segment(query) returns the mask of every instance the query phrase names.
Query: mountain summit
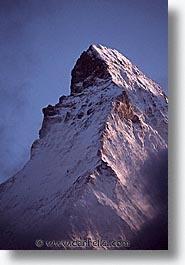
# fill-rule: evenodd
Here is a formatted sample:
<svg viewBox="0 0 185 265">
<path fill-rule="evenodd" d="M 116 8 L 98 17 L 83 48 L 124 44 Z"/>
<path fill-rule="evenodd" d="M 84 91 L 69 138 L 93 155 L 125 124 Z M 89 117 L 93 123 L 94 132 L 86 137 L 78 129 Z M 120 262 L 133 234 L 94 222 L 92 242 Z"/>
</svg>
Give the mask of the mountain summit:
<svg viewBox="0 0 185 265">
<path fill-rule="evenodd" d="M 98 45 L 91 45 L 88 50 L 82 53 L 72 71 L 71 92 L 70 96 L 62 96 L 55 106 L 50 105 L 43 109 L 44 119 L 38 138 L 33 144 L 31 150 L 31 157 L 22 170 L 4 183 L 0 185 L 0 247 L 6 249 L 56 249 L 56 242 L 77 240 L 104 241 L 104 245 L 92 244 L 82 248 L 89 249 L 120 249 L 108 243 L 128 241 L 130 249 L 154 249 L 167 248 L 167 235 L 166 231 L 167 213 L 167 184 L 166 161 L 168 120 L 167 109 L 167 98 L 160 86 L 146 76 L 126 58 L 117 51 Z M 60 249 L 75 249 L 72 245 L 65 246 L 60 244 Z M 122 245 L 121 249 L 128 249 L 126 245 Z M 75 245 L 76 249 L 82 249 L 80 246 Z M 147 234 L 151 236 L 150 241 Z"/>
</svg>

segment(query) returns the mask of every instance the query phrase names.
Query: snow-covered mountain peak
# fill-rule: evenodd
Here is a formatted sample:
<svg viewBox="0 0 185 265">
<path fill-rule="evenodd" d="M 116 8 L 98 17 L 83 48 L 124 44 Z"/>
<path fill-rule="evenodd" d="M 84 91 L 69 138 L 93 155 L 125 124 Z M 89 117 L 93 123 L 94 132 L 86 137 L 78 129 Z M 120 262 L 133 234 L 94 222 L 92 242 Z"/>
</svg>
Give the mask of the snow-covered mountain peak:
<svg viewBox="0 0 185 265">
<path fill-rule="evenodd" d="M 152 80 L 147 77 L 140 71 L 136 65 L 132 64 L 128 59 L 115 49 L 111 49 L 101 45 L 97 45 L 93 44 L 87 50 L 82 53 L 80 57 L 77 61 L 71 73 L 72 77 L 71 82 L 71 94 L 80 93 L 86 89 L 92 86 L 98 86 L 109 81 L 111 81 L 118 86 L 123 87 L 127 90 L 138 92 L 142 89 L 150 92 L 157 96 L 162 95 L 167 101 L 167 98 L 162 90 L 159 85 Z"/>
<path fill-rule="evenodd" d="M 99 84 L 103 81 L 111 79 L 111 77 L 110 73 L 108 69 L 108 65 L 104 59 L 100 57 L 100 54 L 97 49 L 98 49 L 96 45 L 91 45 L 88 50 L 83 52 L 80 57 L 77 61 L 72 71 L 71 76 L 72 74 L 71 85 L 71 92 L 72 94 L 81 92 L 88 87 L 93 86 L 91 85 Z"/>
<path fill-rule="evenodd" d="M 34 241 L 39 238 L 46 240 L 50 238 L 64 240 L 83 239 L 87 238 L 109 240 L 127 239 L 131 242 L 133 249 L 136 237 L 149 222 L 157 217 L 166 208 L 166 202 L 161 197 L 156 179 L 156 174 L 153 178 L 151 167 L 156 160 L 161 161 L 160 153 L 167 150 L 167 131 L 168 125 L 167 98 L 161 88 L 157 84 L 147 77 L 127 59 L 118 52 L 100 45 L 91 45 L 87 51 L 83 52 L 72 71 L 71 92 L 70 96 L 62 96 L 57 104 L 43 109 L 44 117 L 39 139 L 34 142 L 31 149 L 31 157 L 23 169 L 0 186 L 0 216 L 4 229 L 0 235 L 0 244 L 10 249 L 16 245 L 17 248 L 36 248 Z"/>
<path fill-rule="evenodd" d="M 114 49 L 108 48 L 102 45 L 98 45 L 92 44 L 87 51 L 88 54 L 92 54 L 92 53 L 107 63 L 109 66 L 110 62 L 113 62 L 113 64 L 115 60 L 119 59 L 123 63 L 127 64 L 131 64 L 131 62 L 124 56 L 121 53 Z"/>
</svg>

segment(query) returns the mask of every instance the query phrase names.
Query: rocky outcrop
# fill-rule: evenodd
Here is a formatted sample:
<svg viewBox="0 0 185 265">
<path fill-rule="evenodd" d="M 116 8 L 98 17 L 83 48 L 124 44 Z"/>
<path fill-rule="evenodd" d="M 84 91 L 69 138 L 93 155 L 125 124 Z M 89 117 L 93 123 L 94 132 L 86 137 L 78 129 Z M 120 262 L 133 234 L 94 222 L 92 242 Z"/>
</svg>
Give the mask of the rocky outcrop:
<svg viewBox="0 0 185 265">
<path fill-rule="evenodd" d="M 104 60 L 98 58 L 94 52 L 93 46 L 90 46 L 88 50 L 82 53 L 82 54 L 75 65 L 75 66 L 72 71 L 71 76 L 72 76 L 71 83 L 71 92 L 72 94 L 81 92 L 86 88 L 95 84 L 97 79 L 105 80 L 111 77 L 109 71 L 108 72 L 108 67 Z"/>
</svg>

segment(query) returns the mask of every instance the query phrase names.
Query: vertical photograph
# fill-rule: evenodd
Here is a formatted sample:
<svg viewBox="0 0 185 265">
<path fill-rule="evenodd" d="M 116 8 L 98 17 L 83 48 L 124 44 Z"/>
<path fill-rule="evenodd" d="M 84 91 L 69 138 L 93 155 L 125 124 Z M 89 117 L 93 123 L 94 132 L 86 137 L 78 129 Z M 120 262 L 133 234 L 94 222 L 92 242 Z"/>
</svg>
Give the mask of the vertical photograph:
<svg viewBox="0 0 185 265">
<path fill-rule="evenodd" d="M 0 7 L 0 106 L 1 110 L 0 127 L 0 250 L 6 250 L 162 250 L 168 250 L 168 0 L 162 0 L 39 0 L 0 0 Z"/>
</svg>

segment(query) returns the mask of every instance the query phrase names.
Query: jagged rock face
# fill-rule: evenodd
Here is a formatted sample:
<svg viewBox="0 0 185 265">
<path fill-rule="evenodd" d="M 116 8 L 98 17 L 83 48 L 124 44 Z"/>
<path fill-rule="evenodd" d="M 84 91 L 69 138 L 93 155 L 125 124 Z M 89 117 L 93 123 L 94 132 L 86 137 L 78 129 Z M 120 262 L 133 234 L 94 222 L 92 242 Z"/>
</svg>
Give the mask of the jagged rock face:
<svg viewBox="0 0 185 265">
<path fill-rule="evenodd" d="M 167 109 L 167 98 L 161 88 L 154 82 L 141 73 L 138 68 L 118 52 L 101 46 L 92 45 L 78 60 L 72 72 L 71 91 L 71 96 L 62 96 L 57 104 L 43 109 L 44 117 L 42 127 L 39 133 L 40 137 L 33 143 L 31 151 L 31 158 L 21 171 L 0 186 L 0 203 L 1 227 L 0 245 L 10 249 L 35 249 L 35 239 L 53 240 L 90 239 L 116 240 L 125 239 L 130 240 L 131 248 L 149 248 L 148 240 L 138 243 L 141 234 L 148 234 L 148 224 L 161 218 L 161 212 L 165 214 L 167 210 L 166 189 L 162 183 L 166 182 L 165 171 L 161 169 L 159 161 L 163 161 L 163 157 L 167 149 L 167 126 L 168 122 Z M 152 224 L 158 231 L 163 229 L 157 222 Z M 154 177 L 151 172 L 157 172 Z M 155 163 L 155 170 L 151 167 Z M 158 164 L 159 170 L 155 171 Z M 159 248 L 158 245 L 151 248 Z"/>
<path fill-rule="evenodd" d="M 71 89 L 71 93 L 78 93 L 85 89 L 85 88 L 93 85 L 97 79 L 97 78 L 106 80 L 104 79 L 110 78 L 110 74 L 108 71 L 108 67 L 104 61 L 103 60 L 98 58 L 92 51 L 93 51 L 92 47 L 91 45 L 89 49 L 87 52 L 83 52 L 79 59 L 78 59 L 76 64 L 72 72 Z M 91 51 L 91 54 L 89 54 L 89 51 Z"/>
</svg>

